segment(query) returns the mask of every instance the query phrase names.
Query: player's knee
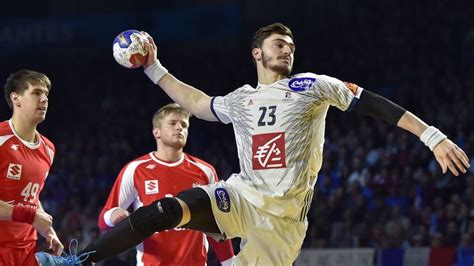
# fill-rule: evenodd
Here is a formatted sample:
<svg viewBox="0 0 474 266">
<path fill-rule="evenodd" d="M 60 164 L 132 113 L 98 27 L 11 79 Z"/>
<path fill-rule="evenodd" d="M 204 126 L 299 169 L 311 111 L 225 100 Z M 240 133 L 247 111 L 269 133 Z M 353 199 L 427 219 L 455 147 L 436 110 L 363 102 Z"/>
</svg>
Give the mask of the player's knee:
<svg viewBox="0 0 474 266">
<path fill-rule="evenodd" d="M 181 220 L 183 213 L 182 208 L 177 199 L 173 198 L 163 198 L 153 202 L 150 205 L 144 206 L 138 209 L 130 215 L 130 222 L 133 230 L 137 231 L 146 236 L 153 234 L 154 232 L 158 232 L 173 228 L 177 226 Z"/>
</svg>

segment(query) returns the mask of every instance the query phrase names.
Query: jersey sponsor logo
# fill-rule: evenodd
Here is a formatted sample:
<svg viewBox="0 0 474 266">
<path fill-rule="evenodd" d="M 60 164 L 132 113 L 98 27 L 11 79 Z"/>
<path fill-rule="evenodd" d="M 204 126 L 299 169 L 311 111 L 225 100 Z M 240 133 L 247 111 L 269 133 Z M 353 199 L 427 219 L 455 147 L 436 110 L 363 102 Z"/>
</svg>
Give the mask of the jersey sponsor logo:
<svg viewBox="0 0 474 266">
<path fill-rule="evenodd" d="M 21 179 L 22 165 L 20 164 L 16 164 L 10 163 L 8 167 L 7 176 L 7 178 L 15 180 L 19 180 Z"/>
<path fill-rule="evenodd" d="M 291 89 L 294 91 L 301 92 L 311 88 L 314 83 L 317 80 L 314 78 L 303 77 L 299 78 L 292 78 L 289 82 L 288 84 L 290 89 Z"/>
<path fill-rule="evenodd" d="M 147 195 L 160 193 L 159 192 L 158 180 L 146 180 L 145 183 L 145 194 Z"/>
<path fill-rule="evenodd" d="M 253 101 L 254 100 L 250 99 L 247 105 L 248 106 L 249 106 L 253 105 Z"/>
<path fill-rule="evenodd" d="M 348 89 L 354 94 L 352 95 L 357 95 L 358 87 L 359 89 L 358 85 L 357 85 L 353 83 L 347 82 L 343 82 L 347 89 Z"/>
<path fill-rule="evenodd" d="M 275 168 L 286 168 L 285 139 L 285 132 L 279 132 L 277 133 L 273 133 L 261 134 L 252 136 L 252 161 L 253 169 L 257 170 Z"/>
<path fill-rule="evenodd" d="M 148 164 L 146 167 L 146 169 L 150 169 L 151 170 L 155 168 L 156 168 L 156 164 Z"/>
<path fill-rule="evenodd" d="M 223 212 L 230 212 L 231 203 L 230 202 L 230 198 L 228 192 L 223 188 L 216 188 L 215 193 L 216 202 L 219 210 L 220 210 Z"/>
<path fill-rule="evenodd" d="M 19 145 L 17 144 L 12 144 L 11 147 L 11 149 L 16 151 L 17 149 L 18 151 Z"/>
</svg>

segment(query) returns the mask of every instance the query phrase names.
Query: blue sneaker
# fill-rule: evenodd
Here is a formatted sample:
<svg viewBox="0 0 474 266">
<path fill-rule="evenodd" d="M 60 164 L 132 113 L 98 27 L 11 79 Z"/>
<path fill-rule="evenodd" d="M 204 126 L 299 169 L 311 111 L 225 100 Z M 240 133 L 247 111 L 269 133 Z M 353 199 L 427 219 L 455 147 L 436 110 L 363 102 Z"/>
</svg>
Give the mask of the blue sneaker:
<svg viewBox="0 0 474 266">
<path fill-rule="evenodd" d="M 45 252 L 38 252 L 35 254 L 37 259 L 40 266 L 66 266 L 81 265 L 89 256 L 89 254 L 96 252 L 94 251 L 82 254 L 79 256 L 75 255 L 77 254 L 78 241 L 76 239 L 70 240 L 69 249 L 70 255 L 63 251 L 63 256 L 55 256 Z M 75 244 L 75 248 L 73 248 L 73 244 Z"/>
</svg>

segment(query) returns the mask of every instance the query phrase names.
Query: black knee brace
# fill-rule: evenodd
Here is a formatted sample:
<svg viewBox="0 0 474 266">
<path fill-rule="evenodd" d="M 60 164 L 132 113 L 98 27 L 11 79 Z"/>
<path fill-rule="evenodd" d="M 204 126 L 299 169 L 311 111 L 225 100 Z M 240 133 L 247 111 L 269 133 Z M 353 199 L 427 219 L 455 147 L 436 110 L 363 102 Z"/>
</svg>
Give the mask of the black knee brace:
<svg viewBox="0 0 474 266">
<path fill-rule="evenodd" d="M 173 198 L 163 198 L 153 202 L 149 205 L 141 207 L 131 214 L 129 218 L 130 224 L 133 230 L 138 232 L 147 237 L 151 235 L 155 232 L 159 232 L 176 227 L 182 219 L 182 208 L 177 199 Z"/>
<path fill-rule="evenodd" d="M 207 193 L 202 189 L 197 187 L 179 193 L 176 197 L 186 203 L 189 209 L 191 214 L 191 218 L 189 222 L 182 227 L 184 228 L 203 231 L 207 233 L 216 233 L 220 234 L 220 231 L 217 225 L 212 211 L 211 202 L 209 197 Z"/>
</svg>

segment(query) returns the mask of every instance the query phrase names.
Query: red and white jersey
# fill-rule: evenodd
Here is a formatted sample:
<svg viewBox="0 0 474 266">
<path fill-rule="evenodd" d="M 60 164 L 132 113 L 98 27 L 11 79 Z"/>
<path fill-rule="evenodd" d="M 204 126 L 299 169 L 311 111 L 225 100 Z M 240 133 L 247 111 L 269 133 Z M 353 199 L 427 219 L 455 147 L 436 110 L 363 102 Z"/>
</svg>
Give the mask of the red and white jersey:
<svg viewBox="0 0 474 266">
<path fill-rule="evenodd" d="M 0 123 L 0 200 L 4 201 L 10 204 L 15 205 L 20 204 L 38 207 L 39 203 L 39 195 L 43 187 L 53 161 L 55 151 L 55 147 L 47 138 L 36 132 L 37 143 L 30 143 L 23 140 L 18 136 L 14 130 L 10 120 Z M 30 224 L 7 221 L 0 221 L 0 245 L 15 247 L 23 247 L 37 240 L 36 230 Z"/>
<path fill-rule="evenodd" d="M 132 205 L 134 210 L 144 205 L 148 205 L 154 201 L 164 197 L 172 197 L 185 190 L 197 186 L 216 182 L 218 178 L 215 169 L 208 163 L 184 153 L 179 161 L 170 163 L 160 160 L 151 152 L 128 163 L 121 171 L 115 182 L 106 204 L 101 212 L 99 219 L 99 226 L 103 231 L 111 228 L 110 215 L 115 206 L 126 210 Z M 137 265 L 206 265 L 208 245 L 204 234 L 198 231 L 177 228 L 156 233 L 137 246 Z M 233 253 L 228 256 L 233 257 Z"/>
<path fill-rule="evenodd" d="M 345 83 L 332 77 L 310 73 L 301 73 L 275 82 L 269 85 L 259 84 L 255 89 L 249 85 L 243 86 L 225 96 L 211 98 L 211 109 L 218 120 L 224 123 L 232 123 L 234 128 L 240 164 L 241 173 L 232 177 L 229 181 L 240 181 L 239 187 L 248 200 L 255 206 L 278 216 L 289 217 L 298 220 L 304 220 L 312 198 L 313 190 L 322 161 L 325 125 L 325 119 L 329 106 L 335 106 L 344 111 L 351 108 L 360 96 L 363 89 L 352 83 Z"/>
</svg>

